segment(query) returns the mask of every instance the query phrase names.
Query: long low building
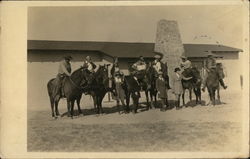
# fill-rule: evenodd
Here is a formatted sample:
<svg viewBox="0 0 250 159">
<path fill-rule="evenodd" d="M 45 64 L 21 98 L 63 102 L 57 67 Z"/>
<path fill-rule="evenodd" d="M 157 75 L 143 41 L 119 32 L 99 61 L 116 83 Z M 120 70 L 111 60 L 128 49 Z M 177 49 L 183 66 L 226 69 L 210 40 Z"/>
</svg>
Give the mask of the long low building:
<svg viewBox="0 0 250 159">
<path fill-rule="evenodd" d="M 36 89 L 46 91 L 46 87 L 47 81 L 56 76 L 58 67 L 58 62 L 66 55 L 70 55 L 73 57 L 72 66 L 72 70 L 79 68 L 82 64 L 86 56 L 90 55 L 96 64 L 108 64 L 112 63 L 115 57 L 118 57 L 120 67 L 125 74 L 128 74 L 129 67 L 136 61 L 140 55 L 144 56 L 146 61 L 153 61 L 155 54 L 163 55 L 162 54 L 154 52 L 155 43 L 137 43 L 115 42 L 94 42 L 86 41 L 88 42 L 72 41 L 57 41 L 35 40 L 28 40 L 28 54 L 27 58 L 28 62 L 28 81 L 29 85 L 28 92 L 33 94 L 33 97 L 40 99 L 41 94 L 34 95 Z M 199 44 L 184 44 L 185 55 L 191 60 L 193 64 L 201 68 L 204 60 L 207 56 L 207 51 L 210 50 L 217 56 L 217 61 L 222 63 L 224 67 L 226 75 L 226 81 L 230 88 L 238 89 L 240 88 L 241 68 L 242 68 L 240 54 L 242 50 L 227 46 L 221 45 Z"/>
</svg>

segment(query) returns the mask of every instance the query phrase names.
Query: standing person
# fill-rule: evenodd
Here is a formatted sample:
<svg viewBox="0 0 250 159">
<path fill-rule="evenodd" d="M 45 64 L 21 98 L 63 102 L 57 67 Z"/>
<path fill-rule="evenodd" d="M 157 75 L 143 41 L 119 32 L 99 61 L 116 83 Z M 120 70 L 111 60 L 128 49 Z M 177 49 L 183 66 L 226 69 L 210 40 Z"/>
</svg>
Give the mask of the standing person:
<svg viewBox="0 0 250 159">
<path fill-rule="evenodd" d="M 202 88 L 203 93 L 205 90 L 207 80 L 208 74 L 212 69 L 216 69 L 216 60 L 213 55 L 211 51 L 207 51 L 209 52 L 207 58 L 204 62 L 204 75 L 202 85 L 203 85 Z M 225 90 L 227 87 L 224 82 L 223 80 L 224 76 L 221 72 L 222 71 L 215 70 L 218 72 L 219 76 L 219 81 L 221 85 Z"/>
<path fill-rule="evenodd" d="M 162 57 L 159 55 L 155 55 L 154 57 L 155 59 L 152 64 L 154 68 L 158 75 L 159 72 L 163 72 L 163 77 L 167 82 L 167 88 L 170 89 L 171 89 L 169 83 L 168 69 L 167 62 L 164 63 L 160 60 L 162 60 Z"/>
<path fill-rule="evenodd" d="M 83 67 L 85 67 L 92 73 L 94 73 L 94 71 L 96 67 L 96 66 L 92 61 L 91 57 L 89 56 L 87 56 L 84 62 Z"/>
<path fill-rule="evenodd" d="M 185 78 L 182 74 L 181 71 L 182 70 L 178 67 L 174 69 L 173 84 L 173 90 L 172 90 L 175 95 L 175 103 L 176 109 L 179 109 L 180 107 L 180 98 L 181 94 L 183 94 L 182 78 L 184 80 L 190 80 L 192 77 Z"/>
<path fill-rule="evenodd" d="M 65 97 L 65 93 L 63 89 L 62 89 L 64 85 L 65 78 L 70 76 L 71 74 L 71 66 L 70 62 L 72 59 L 72 57 L 70 56 L 66 56 L 60 63 L 59 65 L 58 72 L 56 79 L 57 83 L 56 81 L 56 86 L 54 92 L 54 96 L 58 95 L 59 94 L 63 97 Z"/>
<path fill-rule="evenodd" d="M 115 80 L 115 87 L 116 97 L 117 105 L 119 112 L 119 114 L 121 114 L 120 109 L 120 102 L 119 104 L 120 100 L 124 109 L 125 108 L 125 104 L 124 101 L 125 97 L 124 84 L 124 74 L 121 72 L 119 71 L 115 73 L 114 82 Z"/>
<path fill-rule="evenodd" d="M 168 93 L 167 83 L 163 77 L 163 72 L 159 72 L 158 76 L 159 76 L 156 81 L 156 88 L 158 92 L 159 92 L 158 97 L 162 99 L 161 100 L 162 106 L 161 111 L 165 111 L 167 109 L 168 105 L 168 95 L 167 91 Z"/>
</svg>

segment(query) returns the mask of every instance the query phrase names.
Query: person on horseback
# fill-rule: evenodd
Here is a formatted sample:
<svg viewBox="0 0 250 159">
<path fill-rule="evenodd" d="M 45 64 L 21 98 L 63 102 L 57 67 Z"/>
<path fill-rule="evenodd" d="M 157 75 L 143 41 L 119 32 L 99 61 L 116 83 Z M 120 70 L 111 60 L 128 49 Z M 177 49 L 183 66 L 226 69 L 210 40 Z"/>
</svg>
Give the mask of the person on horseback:
<svg viewBox="0 0 250 159">
<path fill-rule="evenodd" d="M 94 73 L 96 71 L 94 71 L 96 67 L 96 66 L 92 61 L 91 57 L 89 56 L 87 56 L 84 62 L 83 67 L 87 68 L 87 71 L 88 69 L 90 73 Z"/>
<path fill-rule="evenodd" d="M 62 89 L 64 84 L 65 78 L 70 76 L 71 74 L 71 66 L 70 62 L 72 59 L 72 57 L 70 56 L 66 56 L 60 63 L 59 65 L 58 72 L 56 79 L 57 83 L 55 89 L 54 95 L 58 95 L 59 94 L 63 97 L 65 97 L 65 94 L 63 89 Z"/>
<path fill-rule="evenodd" d="M 167 61 L 165 64 L 161 61 L 162 57 L 159 55 L 155 55 L 154 57 L 155 59 L 152 64 L 154 68 L 158 75 L 160 72 L 163 72 L 163 78 L 166 80 L 167 84 L 167 88 L 170 89 L 171 89 L 169 83 L 169 79 L 168 72 Z"/>
<path fill-rule="evenodd" d="M 186 56 L 181 56 L 181 61 L 182 59 L 180 66 L 180 67 L 182 70 L 182 72 L 183 76 L 188 77 L 192 76 L 191 73 L 191 69 L 192 65 L 191 61 L 188 60 Z"/>
<path fill-rule="evenodd" d="M 202 85 L 203 85 L 202 88 L 203 93 L 205 90 L 207 80 L 208 74 L 212 69 L 214 69 L 219 73 L 217 74 L 219 74 L 219 81 L 221 85 L 225 90 L 227 87 L 224 82 L 223 79 L 224 78 L 221 72 L 218 72 L 219 71 L 217 70 L 216 70 L 216 58 L 215 60 L 214 56 L 211 51 L 208 51 L 208 55 L 207 58 L 204 62 L 204 69 L 205 69 Z"/>
<path fill-rule="evenodd" d="M 145 79 L 146 66 L 147 66 L 143 56 L 140 56 L 138 61 L 132 65 L 132 67 L 133 71 L 131 72 L 132 74 L 139 83 L 142 89 L 143 82 L 146 82 Z"/>
</svg>

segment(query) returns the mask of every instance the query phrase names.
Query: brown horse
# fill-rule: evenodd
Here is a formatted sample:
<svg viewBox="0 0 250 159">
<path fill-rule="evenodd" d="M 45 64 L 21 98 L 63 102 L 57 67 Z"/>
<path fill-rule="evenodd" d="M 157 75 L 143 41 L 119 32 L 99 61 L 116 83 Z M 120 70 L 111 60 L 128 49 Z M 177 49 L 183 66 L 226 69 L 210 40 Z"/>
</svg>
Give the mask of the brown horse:
<svg viewBox="0 0 250 159">
<path fill-rule="evenodd" d="M 68 117 L 71 116 L 71 118 L 73 118 L 74 104 L 75 101 L 77 101 L 78 111 L 80 115 L 82 112 L 80 106 L 80 101 L 82 94 L 87 88 L 90 83 L 91 85 L 91 81 L 92 81 L 86 69 L 82 68 L 80 68 L 75 71 L 74 71 L 70 77 L 66 77 L 65 82 L 63 87 L 67 101 Z M 60 116 L 58 109 L 58 104 L 60 100 L 62 97 L 60 93 L 55 95 L 53 93 L 54 89 L 56 89 L 56 81 L 57 79 L 53 78 L 55 79 L 51 79 L 47 84 L 48 95 L 49 95 L 51 105 L 52 117 L 54 118 L 58 118 L 56 117 Z"/>
<path fill-rule="evenodd" d="M 100 65 L 100 66 L 96 72 L 95 72 L 93 76 L 94 78 L 92 82 L 90 90 L 91 90 L 91 95 L 93 99 L 94 103 L 94 107 L 96 110 L 98 115 L 99 114 L 105 113 L 104 112 L 102 107 L 102 103 L 103 99 L 108 91 L 110 91 L 109 84 L 108 69 L 108 65 Z"/>
<path fill-rule="evenodd" d="M 223 79 L 224 78 L 224 74 L 222 66 L 221 66 L 218 64 L 216 64 L 216 67 L 212 69 L 208 72 L 208 74 L 206 82 L 206 86 L 209 94 L 210 100 L 207 105 L 210 105 L 211 103 L 215 106 L 215 94 L 217 91 L 217 98 L 219 102 L 220 103 L 221 103 L 220 96 L 220 79 Z"/>
<path fill-rule="evenodd" d="M 183 75 L 185 77 L 192 77 L 192 79 L 188 80 L 182 80 L 183 92 L 182 96 L 183 102 L 183 107 L 185 104 L 185 90 L 188 89 L 189 91 L 189 100 L 192 101 L 192 90 L 194 91 L 196 98 L 196 104 L 201 104 L 201 77 L 200 72 L 196 67 L 192 67 L 192 69 L 191 67 L 189 73 L 186 73 L 184 70 Z"/>
</svg>

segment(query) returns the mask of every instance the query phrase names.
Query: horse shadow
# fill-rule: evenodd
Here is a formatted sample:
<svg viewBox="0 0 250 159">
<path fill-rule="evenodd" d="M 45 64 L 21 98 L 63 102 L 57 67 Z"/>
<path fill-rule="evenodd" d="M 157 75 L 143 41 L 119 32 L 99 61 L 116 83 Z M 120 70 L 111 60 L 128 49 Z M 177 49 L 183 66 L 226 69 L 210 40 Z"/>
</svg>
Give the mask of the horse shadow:
<svg viewBox="0 0 250 159">
<path fill-rule="evenodd" d="M 194 108 L 192 107 L 202 106 L 206 106 L 206 102 L 203 100 L 201 100 L 197 105 L 196 100 L 190 100 L 192 101 L 188 101 L 187 104 L 186 102 L 184 106 L 187 107 L 191 107 Z"/>
</svg>

